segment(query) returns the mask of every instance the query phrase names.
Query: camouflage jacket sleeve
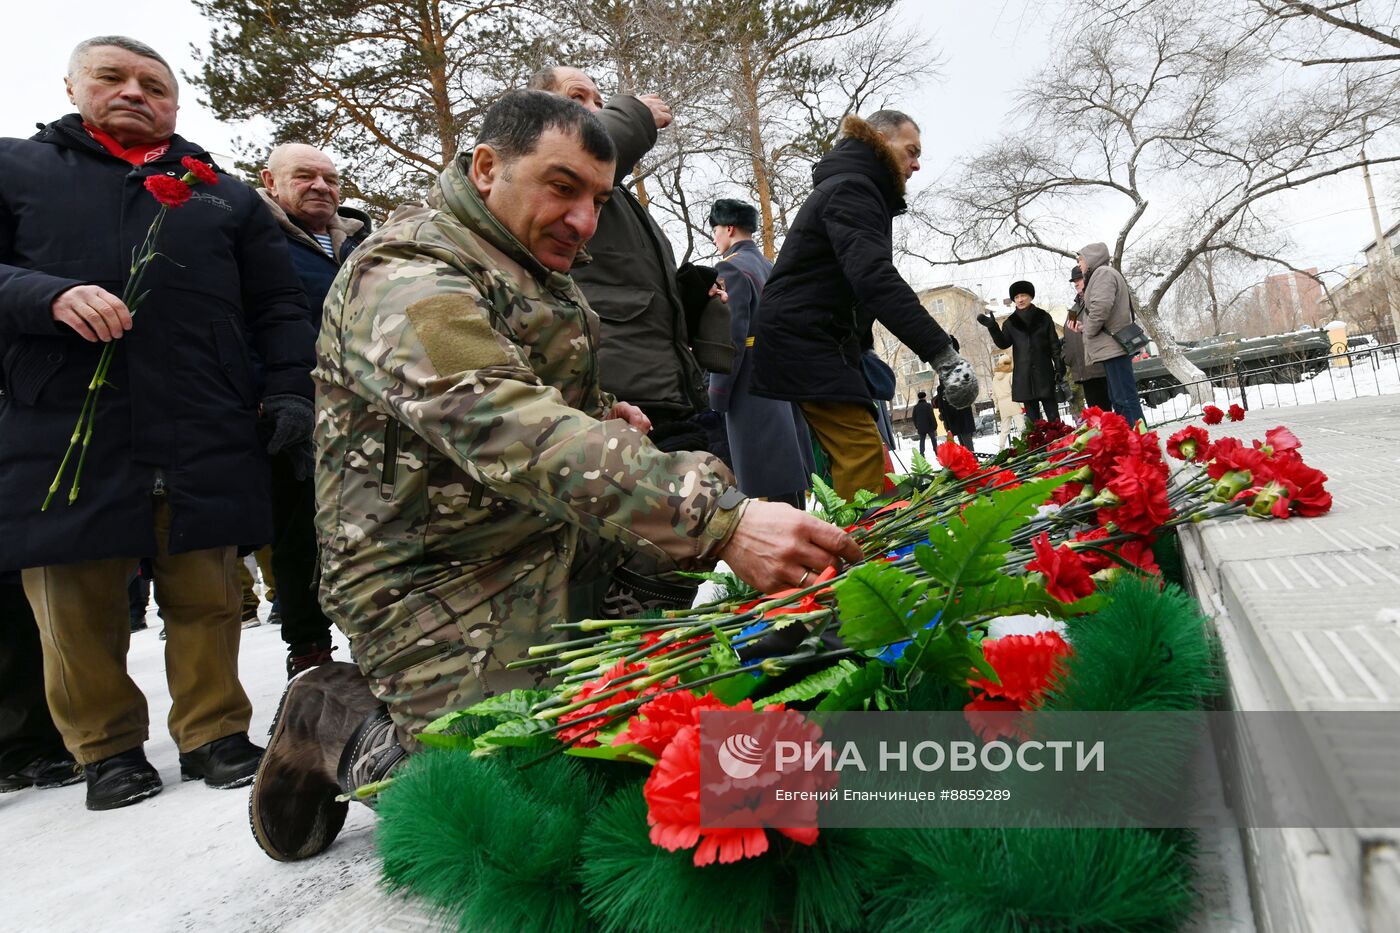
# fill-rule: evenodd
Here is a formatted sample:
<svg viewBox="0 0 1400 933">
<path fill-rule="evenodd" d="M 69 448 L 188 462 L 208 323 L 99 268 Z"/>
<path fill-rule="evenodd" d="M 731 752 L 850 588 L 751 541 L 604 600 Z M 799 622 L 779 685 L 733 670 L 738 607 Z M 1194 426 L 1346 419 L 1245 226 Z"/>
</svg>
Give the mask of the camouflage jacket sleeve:
<svg viewBox="0 0 1400 933">
<path fill-rule="evenodd" d="M 498 288 L 494 271 L 468 271 L 453 263 L 451 250 L 434 248 L 415 235 L 383 240 L 362 251 L 344 284 L 344 300 L 324 320 L 341 356 L 329 375 L 374 406 L 386 410 L 478 482 L 523 508 L 686 567 L 714 559 L 737 525 L 745 501 L 735 493 L 733 476 L 719 459 L 705 453 L 661 453 L 645 436 L 621 420 L 601 421 L 568 404 L 559 390 L 543 382 L 531 366 L 541 322 L 532 313 L 503 315 L 487 295 Z M 596 390 L 581 405 L 599 412 L 612 400 Z M 585 313 L 565 303 L 558 313 Z"/>
</svg>

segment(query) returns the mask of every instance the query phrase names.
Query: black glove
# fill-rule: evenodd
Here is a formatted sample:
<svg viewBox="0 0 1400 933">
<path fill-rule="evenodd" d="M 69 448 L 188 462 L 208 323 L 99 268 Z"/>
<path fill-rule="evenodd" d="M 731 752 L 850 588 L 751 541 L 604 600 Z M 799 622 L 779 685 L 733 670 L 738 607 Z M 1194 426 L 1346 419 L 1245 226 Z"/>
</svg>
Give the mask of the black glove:
<svg viewBox="0 0 1400 933">
<path fill-rule="evenodd" d="M 263 417 L 271 422 L 271 432 L 265 448 L 269 454 L 274 454 L 300 443 L 309 442 L 314 422 L 313 406 L 310 400 L 298 395 L 286 394 L 275 394 L 263 399 L 262 407 Z"/>
<path fill-rule="evenodd" d="M 996 325 L 994 316 L 990 313 L 984 312 L 976 317 L 977 321 L 986 327 L 990 328 Z"/>
<path fill-rule="evenodd" d="M 311 479 L 314 474 L 315 461 L 314 448 L 311 440 L 307 439 L 287 446 L 283 451 L 282 456 L 286 457 L 290 465 L 293 477 L 298 482 L 303 482 Z"/>
</svg>

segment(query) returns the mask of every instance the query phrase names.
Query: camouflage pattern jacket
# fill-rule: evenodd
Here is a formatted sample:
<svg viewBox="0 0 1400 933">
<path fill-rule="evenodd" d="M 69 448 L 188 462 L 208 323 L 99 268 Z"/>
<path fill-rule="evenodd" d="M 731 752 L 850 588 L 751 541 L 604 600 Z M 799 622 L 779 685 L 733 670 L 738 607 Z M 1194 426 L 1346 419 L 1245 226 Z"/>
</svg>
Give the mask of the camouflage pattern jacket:
<svg viewBox="0 0 1400 933">
<path fill-rule="evenodd" d="M 564 618 L 570 565 L 583 534 L 642 550 L 683 569 L 712 561 L 737 524 L 744 502 L 723 462 L 704 453 L 663 454 L 623 420 L 604 420 L 615 400 L 599 388 L 596 347 L 600 322 L 568 275 L 547 270 L 488 212 L 459 161 L 441 174 L 424 205 L 400 207 L 343 266 L 327 298 L 314 375 L 317 388 L 317 521 L 321 544 L 323 608 L 352 639 L 353 654 L 383 699 L 382 685 L 407 668 L 433 662 L 462 680 L 448 707 L 519 684 L 500 667 L 551 636 L 549 624 Z M 455 651 L 467 654 L 455 664 L 444 660 Z"/>
</svg>

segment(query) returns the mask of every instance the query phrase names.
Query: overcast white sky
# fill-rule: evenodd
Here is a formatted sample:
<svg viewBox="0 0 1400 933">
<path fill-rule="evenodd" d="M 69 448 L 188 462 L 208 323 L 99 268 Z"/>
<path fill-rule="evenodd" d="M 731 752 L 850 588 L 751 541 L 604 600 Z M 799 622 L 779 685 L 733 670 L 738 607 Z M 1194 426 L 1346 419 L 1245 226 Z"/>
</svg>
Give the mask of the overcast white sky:
<svg viewBox="0 0 1400 933">
<path fill-rule="evenodd" d="M 1060 14 L 1060 3 L 1031 0 L 986 0 L 977 4 L 950 0 L 904 0 L 898 15 L 931 37 L 943 55 L 942 77 L 917 88 L 902 105 L 925 127 L 923 169 L 913 182 L 915 189 L 952 174 L 956 161 L 997 136 L 1010 121 L 1014 91 L 1023 78 L 1064 49 L 1052 47 L 1046 35 Z M 189 44 L 206 42 L 210 28 L 191 4 L 178 0 L 160 5 L 114 4 L 107 0 L 69 0 L 61 5 L 12 4 L 6 13 L 6 38 L 0 46 L 0 86 L 8 90 L 0 99 L 0 136 L 29 136 L 36 122 L 47 122 L 71 110 L 63 90 L 62 77 L 71 47 L 86 36 L 121 32 L 152 44 L 181 71 L 194 68 Z M 1297 245 L 1291 256 L 1297 266 L 1343 267 L 1360 260 L 1360 248 L 1373 238 L 1360 174 L 1352 173 L 1279 203 L 1283 220 Z M 1042 295 L 1067 296 L 1066 263 L 1037 253 L 1023 253 L 994 265 L 905 269 L 919 286 L 951 281 L 999 298 L 1012 279 L 1025 276 L 1042 285 Z M 257 138 L 256 128 L 222 124 L 198 103 L 196 92 L 185 86 L 178 132 L 216 153 L 230 154 L 235 136 Z M 1400 174 L 1390 170 L 1376 175 L 1382 220 L 1387 227 L 1400 219 Z M 1122 213 L 1107 205 L 1103 213 L 1083 216 L 1083 242 L 1112 241 Z"/>
</svg>

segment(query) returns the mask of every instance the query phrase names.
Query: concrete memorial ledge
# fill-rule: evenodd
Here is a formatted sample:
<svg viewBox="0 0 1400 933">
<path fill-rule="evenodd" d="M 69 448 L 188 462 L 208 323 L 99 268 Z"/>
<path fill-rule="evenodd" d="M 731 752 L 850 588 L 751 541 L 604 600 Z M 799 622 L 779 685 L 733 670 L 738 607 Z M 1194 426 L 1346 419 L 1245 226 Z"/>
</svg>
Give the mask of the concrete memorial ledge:
<svg viewBox="0 0 1400 933">
<path fill-rule="evenodd" d="M 1262 437 L 1265 430 L 1282 422 L 1300 438 L 1305 461 L 1327 473 L 1335 505 L 1321 518 L 1266 521 L 1243 518 L 1188 528 L 1181 535 L 1188 579 L 1204 610 L 1215 617 L 1228 668 L 1230 708 L 1241 710 L 1400 711 L 1400 398 L 1392 396 L 1251 412 L 1243 424 L 1213 427 L 1212 436 Z M 1241 832 L 1254 912 L 1260 931 L 1400 930 L 1400 828 L 1247 829 Z M 1311 734 L 1311 746 L 1296 753 L 1314 757 L 1337 793 L 1363 800 L 1400 798 L 1400 771 L 1393 766 L 1397 749 L 1379 747 L 1365 730 L 1334 729 Z M 1247 793 L 1231 794 L 1253 762 L 1226 755 L 1221 763 L 1232 807 L 1246 816 L 1253 805 Z"/>
</svg>

